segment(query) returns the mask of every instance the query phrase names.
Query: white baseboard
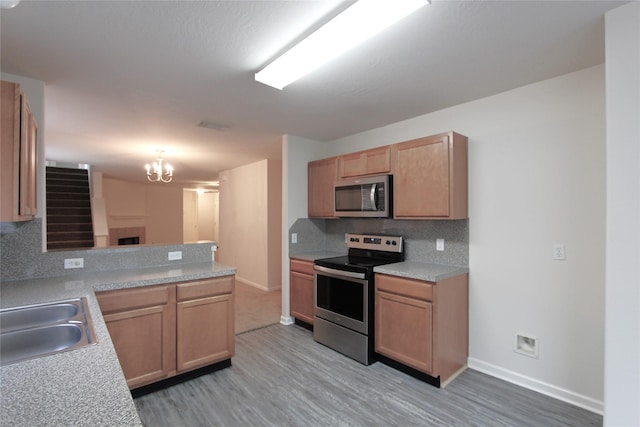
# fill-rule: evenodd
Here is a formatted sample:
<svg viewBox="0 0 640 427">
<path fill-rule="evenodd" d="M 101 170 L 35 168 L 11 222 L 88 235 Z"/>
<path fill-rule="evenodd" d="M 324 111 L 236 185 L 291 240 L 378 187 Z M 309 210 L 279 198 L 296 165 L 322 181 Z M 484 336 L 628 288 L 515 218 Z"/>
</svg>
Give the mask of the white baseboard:
<svg viewBox="0 0 640 427">
<path fill-rule="evenodd" d="M 469 368 L 473 369 L 506 381 L 546 395 L 582 408 L 600 415 L 604 414 L 604 402 L 556 386 L 503 368 L 474 358 L 468 358 L 468 364 Z"/>
<path fill-rule="evenodd" d="M 294 318 L 290 316 L 281 316 L 280 321 L 281 324 L 286 325 L 291 325 L 295 323 Z"/>
<path fill-rule="evenodd" d="M 259 283 L 253 282 L 236 275 L 236 281 L 242 282 L 242 283 L 267 292 L 273 291 L 281 289 L 280 287 L 274 288 L 268 288 Z"/>
</svg>

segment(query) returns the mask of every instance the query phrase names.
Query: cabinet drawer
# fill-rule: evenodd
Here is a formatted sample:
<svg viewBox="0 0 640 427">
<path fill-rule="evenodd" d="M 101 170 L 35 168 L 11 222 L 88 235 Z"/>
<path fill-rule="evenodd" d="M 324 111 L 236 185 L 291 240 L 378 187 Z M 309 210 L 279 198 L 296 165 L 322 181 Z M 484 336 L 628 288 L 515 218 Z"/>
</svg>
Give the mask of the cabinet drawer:
<svg viewBox="0 0 640 427">
<path fill-rule="evenodd" d="M 427 301 L 433 301 L 433 284 L 427 282 L 388 275 L 376 274 L 375 283 L 377 291 L 381 291 Z"/>
<path fill-rule="evenodd" d="M 290 271 L 294 271 L 305 274 L 313 276 L 314 274 L 314 264 L 313 262 L 295 259 L 290 259 Z"/>
<path fill-rule="evenodd" d="M 111 291 L 100 292 L 96 294 L 102 313 L 106 314 L 121 311 L 129 310 L 137 308 L 168 304 L 170 299 L 170 286 L 163 285 L 158 286 L 135 288 L 130 288 Z"/>
<path fill-rule="evenodd" d="M 234 282 L 233 276 L 226 276 L 224 277 L 188 282 L 177 285 L 177 300 L 182 301 L 191 299 L 195 299 L 212 296 L 232 293 Z"/>
</svg>

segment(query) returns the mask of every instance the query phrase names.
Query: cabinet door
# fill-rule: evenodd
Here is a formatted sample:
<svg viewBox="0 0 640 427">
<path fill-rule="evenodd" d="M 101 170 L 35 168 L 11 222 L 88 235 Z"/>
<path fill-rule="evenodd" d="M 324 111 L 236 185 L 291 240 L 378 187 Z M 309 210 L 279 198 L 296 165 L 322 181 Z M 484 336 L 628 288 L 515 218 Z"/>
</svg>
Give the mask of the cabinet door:
<svg viewBox="0 0 640 427">
<path fill-rule="evenodd" d="M 34 116 L 24 95 L 22 96 L 21 117 L 21 125 L 19 174 L 19 203 L 18 210 L 20 216 L 30 217 L 34 217 L 36 213 L 37 201 L 36 193 L 37 161 L 37 125 L 35 121 Z"/>
<path fill-rule="evenodd" d="M 390 173 L 390 146 L 384 146 L 368 150 L 339 156 L 339 174 L 341 178 L 360 176 L 365 175 Z"/>
<path fill-rule="evenodd" d="M 437 137 L 424 138 L 399 144 L 395 147 L 394 200 L 394 217 L 448 217 L 450 212 L 449 194 L 450 190 L 449 169 L 449 139 L 447 135 Z"/>
<path fill-rule="evenodd" d="M 290 272 L 290 307 L 292 316 L 308 323 L 313 324 L 314 316 L 314 277 L 310 275 L 304 274 L 294 271 Z"/>
<path fill-rule="evenodd" d="M 230 358 L 234 355 L 234 311 L 233 306 L 234 302 L 232 293 L 210 297 L 178 302 L 177 307 L 177 371 L 182 372 L 194 369 Z"/>
<path fill-rule="evenodd" d="M 133 389 L 166 378 L 175 374 L 175 287 L 166 286 L 135 289 L 128 289 L 96 293 L 110 335 L 129 388 Z"/>
<path fill-rule="evenodd" d="M 337 178 L 337 157 L 326 159 L 317 161 L 309 162 L 308 167 L 308 215 L 310 218 L 315 217 L 334 217 L 334 194 L 333 185 Z"/>
<path fill-rule="evenodd" d="M 392 168 L 394 175 L 394 217 L 412 219 L 428 218 L 433 219 L 468 219 L 468 169 L 467 138 L 455 132 L 447 133 L 409 141 L 392 146 Z"/>
<path fill-rule="evenodd" d="M 375 346 L 376 352 L 409 366 L 427 373 L 432 373 L 433 367 L 433 352 L 432 303 L 425 301 L 405 297 L 384 292 L 376 291 L 375 299 L 376 303 Z"/>
<path fill-rule="evenodd" d="M 0 173 L 1 177 L 0 191 L 2 202 L 0 206 L 0 216 L 2 221 L 23 221 L 33 219 L 36 213 L 37 187 L 37 126 L 26 97 L 22 91 L 20 85 L 2 80 L 1 85 L 1 153 L 0 157 L 1 163 Z"/>
<path fill-rule="evenodd" d="M 169 306 L 164 305 L 137 309 L 103 316 L 106 323 L 128 385 L 132 389 L 169 377 L 174 370 L 174 361 L 170 356 L 171 352 L 169 348 L 175 344 L 175 338 L 171 334 L 173 321 Z"/>
</svg>

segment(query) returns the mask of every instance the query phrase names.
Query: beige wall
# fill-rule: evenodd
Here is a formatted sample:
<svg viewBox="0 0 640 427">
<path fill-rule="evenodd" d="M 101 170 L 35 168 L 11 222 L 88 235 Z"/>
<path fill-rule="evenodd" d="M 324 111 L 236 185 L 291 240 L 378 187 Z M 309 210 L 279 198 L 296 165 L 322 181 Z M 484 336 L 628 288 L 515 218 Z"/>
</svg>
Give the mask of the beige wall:
<svg viewBox="0 0 640 427">
<path fill-rule="evenodd" d="M 259 288 L 272 291 L 281 287 L 281 162 L 272 160 L 263 160 L 254 163 L 220 173 L 220 209 L 219 242 L 220 248 L 216 258 L 222 263 L 237 267 L 237 279 Z"/>
<path fill-rule="evenodd" d="M 146 244 L 160 244 L 183 243 L 183 196 L 181 188 L 167 185 L 140 184 L 104 177 L 103 182 L 103 195 L 105 199 L 109 228 L 137 227 L 142 226 L 146 228 Z"/>
<path fill-rule="evenodd" d="M 183 237 L 185 243 L 198 241 L 198 195 L 195 191 L 187 190 L 183 190 Z"/>
<path fill-rule="evenodd" d="M 219 192 L 208 192 L 198 195 L 197 213 L 198 225 L 198 240 L 207 240 L 218 241 L 219 206 Z"/>
<path fill-rule="evenodd" d="M 218 241 L 219 203 L 219 196 L 218 192 L 208 192 L 200 194 L 193 190 L 185 190 L 183 192 L 183 233 L 185 243 L 208 240 L 209 241 Z"/>
</svg>

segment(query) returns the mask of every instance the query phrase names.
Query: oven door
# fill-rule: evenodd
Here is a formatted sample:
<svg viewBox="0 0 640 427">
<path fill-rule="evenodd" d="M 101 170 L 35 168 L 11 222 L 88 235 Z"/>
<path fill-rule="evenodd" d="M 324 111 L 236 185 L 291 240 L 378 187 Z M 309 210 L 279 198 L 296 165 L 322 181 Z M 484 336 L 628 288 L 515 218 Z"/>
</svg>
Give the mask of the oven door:
<svg viewBox="0 0 640 427">
<path fill-rule="evenodd" d="M 369 310 L 368 298 L 370 285 L 364 274 L 345 271 L 315 265 L 315 316 L 364 334 L 368 334 Z"/>
</svg>

